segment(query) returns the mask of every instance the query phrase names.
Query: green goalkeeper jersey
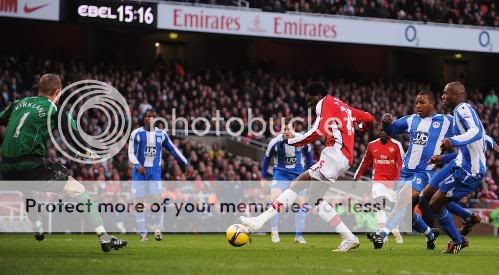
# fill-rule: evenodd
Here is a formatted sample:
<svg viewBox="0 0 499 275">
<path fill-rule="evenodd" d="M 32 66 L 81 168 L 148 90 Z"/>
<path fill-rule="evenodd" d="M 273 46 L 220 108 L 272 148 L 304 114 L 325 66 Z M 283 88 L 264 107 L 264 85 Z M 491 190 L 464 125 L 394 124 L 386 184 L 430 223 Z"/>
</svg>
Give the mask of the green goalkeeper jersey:
<svg viewBox="0 0 499 275">
<path fill-rule="evenodd" d="M 46 156 L 47 150 L 47 142 L 49 138 L 49 132 L 56 126 L 58 113 L 56 105 L 49 99 L 44 96 L 37 96 L 33 97 L 27 97 L 16 101 L 7 107 L 4 111 L 0 113 L 0 120 L 6 124 L 6 130 L 3 138 L 3 142 L 0 149 L 2 157 L 11 158 L 17 158 L 23 156 L 38 156 L 42 157 Z M 48 129 L 50 120 L 50 125 L 52 129 Z"/>
</svg>

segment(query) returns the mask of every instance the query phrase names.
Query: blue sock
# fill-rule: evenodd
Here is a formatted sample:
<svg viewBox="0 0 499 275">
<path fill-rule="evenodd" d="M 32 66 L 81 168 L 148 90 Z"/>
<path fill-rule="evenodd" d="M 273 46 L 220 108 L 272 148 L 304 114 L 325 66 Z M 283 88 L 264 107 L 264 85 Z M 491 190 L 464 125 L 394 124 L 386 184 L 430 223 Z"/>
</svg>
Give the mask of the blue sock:
<svg viewBox="0 0 499 275">
<path fill-rule="evenodd" d="M 462 243 L 462 237 L 460 233 L 453 222 L 452 217 L 452 216 L 448 211 L 447 209 L 444 209 L 442 213 L 436 215 L 436 217 L 444 231 L 448 234 L 455 243 Z"/>
<path fill-rule="evenodd" d="M 297 236 L 301 236 L 305 227 L 305 223 L 307 215 L 307 208 L 303 208 L 300 208 L 296 214 L 295 212 L 295 235 Z"/>
<path fill-rule="evenodd" d="M 418 214 L 413 213 L 413 227 L 416 231 L 420 233 L 424 233 L 429 239 L 432 239 L 433 237 L 433 233 L 431 229 L 429 227 L 424 221 L 421 216 L 417 215 Z"/>
<path fill-rule="evenodd" d="M 273 231 L 277 231 L 278 229 L 278 216 L 280 215 L 275 215 L 271 220 L 271 230 Z"/>
<path fill-rule="evenodd" d="M 458 216 L 465 220 L 469 218 L 470 217 L 472 213 L 457 203 L 453 201 L 451 202 L 449 202 L 446 206 L 447 210 L 454 215 Z"/>
<path fill-rule="evenodd" d="M 135 214 L 137 223 L 138 225 L 138 229 L 140 234 L 147 234 L 147 232 L 145 222 L 145 215 L 142 211 L 142 213 L 137 213 Z"/>
</svg>

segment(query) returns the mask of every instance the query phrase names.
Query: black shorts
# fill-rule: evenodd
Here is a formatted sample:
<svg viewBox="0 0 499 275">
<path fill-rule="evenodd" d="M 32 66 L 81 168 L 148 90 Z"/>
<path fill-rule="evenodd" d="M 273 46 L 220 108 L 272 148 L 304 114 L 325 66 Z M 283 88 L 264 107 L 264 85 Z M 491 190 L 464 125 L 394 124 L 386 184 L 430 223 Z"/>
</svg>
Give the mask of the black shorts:
<svg viewBox="0 0 499 275">
<path fill-rule="evenodd" d="M 8 186 L 13 187 L 17 190 L 21 191 L 27 189 L 31 191 L 48 192 L 52 192 L 57 193 L 62 191 L 67 181 L 70 174 L 68 169 L 60 163 L 49 163 L 44 158 L 38 157 L 31 157 L 27 159 L 23 157 L 19 159 L 15 162 L 11 159 L 3 159 L 1 172 L 2 178 L 2 184 L 4 188 L 0 188 L 5 190 Z M 6 183 L 12 181 L 23 181 L 26 183 Z"/>
</svg>

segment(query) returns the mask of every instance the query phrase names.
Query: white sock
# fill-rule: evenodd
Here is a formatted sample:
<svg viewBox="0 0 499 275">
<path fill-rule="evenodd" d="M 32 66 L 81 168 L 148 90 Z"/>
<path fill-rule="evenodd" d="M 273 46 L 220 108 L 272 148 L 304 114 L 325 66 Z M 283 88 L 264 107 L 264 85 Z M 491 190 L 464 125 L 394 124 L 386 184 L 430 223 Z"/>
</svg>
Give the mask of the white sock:
<svg viewBox="0 0 499 275">
<path fill-rule="evenodd" d="M 297 197 L 297 193 L 290 189 L 287 189 L 275 200 L 283 204 L 284 207 L 290 207 L 295 201 Z"/>
<path fill-rule="evenodd" d="M 106 234 L 106 230 L 105 230 L 104 226 L 100 226 L 96 228 L 95 227 L 95 231 L 97 235 Z"/>
<path fill-rule="evenodd" d="M 286 189 L 276 200 L 276 202 L 279 202 L 283 204 L 283 208 L 289 207 L 296 199 L 297 195 L 297 193 L 289 189 Z M 279 213 L 278 212 L 278 211 L 272 207 L 269 207 L 266 211 L 257 217 L 259 221 L 263 224 L 265 223 Z"/>
<path fill-rule="evenodd" d="M 387 219 L 386 214 L 387 213 L 383 210 L 381 210 L 377 212 L 377 216 L 378 224 L 380 224 L 380 227 L 385 224 Z"/>
<path fill-rule="evenodd" d="M 322 201 L 317 207 L 318 213 L 321 218 L 327 223 L 330 224 L 331 220 L 337 216 L 339 217 L 336 211 L 330 204 L 325 201 Z M 339 233 L 343 240 L 356 240 L 356 238 L 353 234 L 344 223 L 340 220 L 339 224 L 334 228 L 333 229 L 338 233 Z"/>
</svg>

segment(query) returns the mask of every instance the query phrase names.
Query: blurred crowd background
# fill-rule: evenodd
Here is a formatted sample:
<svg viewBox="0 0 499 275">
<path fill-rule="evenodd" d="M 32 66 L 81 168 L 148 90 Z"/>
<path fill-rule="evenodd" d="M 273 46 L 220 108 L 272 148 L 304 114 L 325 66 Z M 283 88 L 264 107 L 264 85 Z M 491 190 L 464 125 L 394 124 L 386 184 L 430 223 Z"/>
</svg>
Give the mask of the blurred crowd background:
<svg viewBox="0 0 499 275">
<path fill-rule="evenodd" d="M 35 57 L 0 57 L 0 106 L 2 110 L 16 99 L 37 94 L 37 82 L 42 73 L 51 72 L 59 74 L 63 80 L 63 86 L 82 79 L 92 79 L 107 82 L 120 91 L 127 100 L 132 114 L 134 129 L 141 126 L 144 113 L 150 108 L 155 108 L 159 115 L 171 123 L 174 108 L 178 117 L 186 117 L 190 121 L 197 117 L 205 117 L 211 120 L 219 109 L 222 118 L 239 117 L 247 122 L 249 107 L 255 117 L 262 117 L 267 121 L 272 118 L 274 130 L 279 133 L 281 126 L 281 118 L 302 117 L 306 120 L 309 113 L 304 98 L 304 88 L 308 82 L 320 80 L 325 83 L 330 93 L 354 107 L 368 111 L 378 119 L 368 132 L 356 132 L 355 161 L 352 171 L 358 166 L 368 143 L 376 137 L 379 120 L 384 113 L 391 112 L 398 117 L 414 113 L 415 95 L 422 90 L 432 91 L 440 102 L 442 87 L 433 87 L 428 83 L 419 83 L 408 81 L 389 82 L 379 79 L 328 79 L 322 76 L 300 77 L 285 73 L 269 71 L 259 68 L 238 71 L 207 69 L 199 71 L 188 71 L 180 65 L 168 66 L 160 62 L 146 68 L 124 66 L 102 63 L 88 64 L 75 60 L 51 60 Z M 219 180 L 240 181 L 260 181 L 260 160 L 231 154 L 220 143 L 206 144 L 183 135 L 170 136 L 189 160 L 192 177 L 186 178 L 179 164 L 166 151 L 163 156 L 163 180 L 193 180 L 197 182 L 197 191 L 201 192 L 210 186 L 202 182 Z M 88 186 L 89 190 L 104 194 L 113 194 L 130 191 L 127 184 L 107 183 L 103 181 L 131 180 L 131 172 L 126 147 L 111 161 L 97 165 L 69 163 L 51 146 L 48 153 L 48 159 L 68 165 L 76 179 L 84 181 L 102 181 L 100 185 Z M 499 136 L 499 120 L 498 116 L 499 100 L 493 87 L 485 90 L 467 86 L 469 100 L 476 108 L 488 134 L 497 140 Z M 497 199 L 499 193 L 496 183 L 499 178 L 499 160 L 494 152 L 490 151 L 486 154 L 488 171 L 481 188 L 461 202 L 470 206 L 488 207 L 489 200 Z M 85 132 L 96 135 L 106 128 L 106 118 L 100 112 L 92 112 L 82 122 Z M 244 143 L 265 145 L 272 137 L 268 128 L 263 135 L 248 135 L 247 131 L 243 131 Z M 319 141 L 314 144 L 314 160 L 318 159 L 324 142 Z M 308 125 L 298 124 L 295 130 L 300 131 L 308 130 Z M 174 195 L 180 192 L 174 188 L 164 190 Z M 407 147 L 407 137 L 396 137 L 402 141 Z M 4 127 L 0 127 L 0 136 L 4 134 Z M 469 204 L 469 198 L 474 199 L 474 205 Z M 439 103 L 438 112 L 444 112 Z M 184 126 L 180 122 L 179 129 Z"/>
</svg>

